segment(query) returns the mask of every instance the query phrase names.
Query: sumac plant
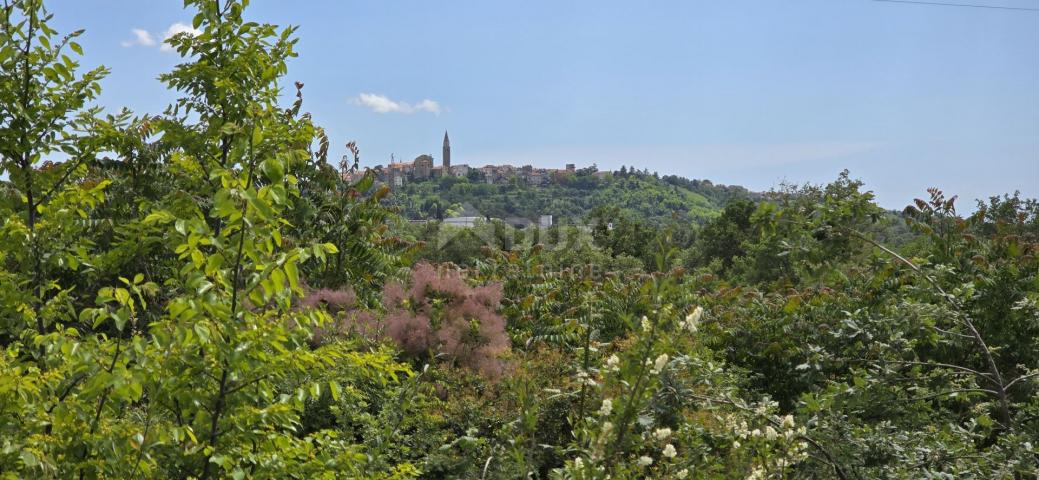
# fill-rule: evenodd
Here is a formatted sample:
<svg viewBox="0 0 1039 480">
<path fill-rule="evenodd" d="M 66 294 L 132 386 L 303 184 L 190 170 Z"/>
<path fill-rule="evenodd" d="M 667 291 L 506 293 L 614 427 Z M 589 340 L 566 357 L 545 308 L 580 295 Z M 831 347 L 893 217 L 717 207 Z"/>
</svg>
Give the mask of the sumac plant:
<svg viewBox="0 0 1039 480">
<path fill-rule="evenodd" d="M 384 315 L 375 315 L 368 310 L 354 309 L 356 297 L 349 291 L 316 290 L 307 295 L 302 304 L 314 306 L 324 304 L 327 308 L 337 312 L 339 319 L 333 332 L 324 331 L 322 337 L 328 338 L 330 333 L 354 333 L 373 340 L 387 339 L 393 342 L 407 355 L 416 360 L 444 359 L 451 364 L 466 368 L 489 379 L 497 379 L 505 370 L 501 356 L 510 349 L 510 340 L 505 329 L 506 321 L 499 311 L 503 287 L 497 282 L 475 287 L 468 284 L 460 270 L 450 265 L 436 266 L 422 263 L 413 267 L 409 283 L 393 281 L 385 285 L 383 296 Z"/>
</svg>

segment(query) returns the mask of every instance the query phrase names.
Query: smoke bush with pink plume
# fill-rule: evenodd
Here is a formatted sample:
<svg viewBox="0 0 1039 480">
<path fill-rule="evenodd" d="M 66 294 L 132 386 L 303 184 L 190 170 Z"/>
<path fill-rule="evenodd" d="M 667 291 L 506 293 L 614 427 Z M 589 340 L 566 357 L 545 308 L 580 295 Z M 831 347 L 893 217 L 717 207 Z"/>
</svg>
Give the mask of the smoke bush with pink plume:
<svg viewBox="0 0 1039 480">
<path fill-rule="evenodd" d="M 341 335 L 355 334 L 374 340 L 390 339 L 408 355 L 416 358 L 440 354 L 458 365 L 476 372 L 488 379 L 498 379 L 503 372 L 503 364 L 499 357 L 510 349 L 510 341 L 505 329 L 505 318 L 497 312 L 502 296 L 502 285 L 497 283 L 475 287 L 470 286 L 457 268 L 439 267 L 424 263 L 413 266 L 410 287 L 397 282 L 386 283 L 383 292 L 383 306 L 386 311 L 380 322 L 370 311 L 356 310 L 356 296 L 350 291 L 317 290 L 309 293 L 301 303 L 309 307 L 323 306 L 338 318 L 333 333 Z M 321 341 L 332 332 L 321 332 Z"/>
</svg>

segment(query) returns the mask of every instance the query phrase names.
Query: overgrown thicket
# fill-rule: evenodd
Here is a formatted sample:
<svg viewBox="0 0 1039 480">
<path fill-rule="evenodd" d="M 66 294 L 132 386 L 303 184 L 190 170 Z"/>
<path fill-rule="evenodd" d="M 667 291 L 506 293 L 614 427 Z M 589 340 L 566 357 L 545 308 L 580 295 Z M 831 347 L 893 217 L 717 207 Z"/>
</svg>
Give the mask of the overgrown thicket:
<svg viewBox="0 0 1039 480">
<path fill-rule="evenodd" d="M 159 79 L 181 97 L 162 114 L 108 113 L 92 106 L 107 70 L 79 71 L 79 33 L 56 33 L 41 0 L 7 0 L 1 13 L 0 181 L 0 475 L 4 478 L 755 478 L 1031 478 L 1039 474 L 1039 275 L 1039 206 L 1016 195 L 990 198 L 967 217 L 956 212 L 956 200 L 935 189 L 896 218 L 878 208 L 862 184 L 844 173 L 829 185 L 792 187 L 753 201 L 725 197 L 726 209 L 702 226 L 680 216 L 666 225 L 640 222 L 620 200 L 594 211 L 591 231 L 562 227 L 516 235 L 491 223 L 471 230 L 410 229 L 395 215 L 391 195 L 368 175 L 351 185 L 341 173 L 357 167 L 357 146 L 335 167 L 327 159 L 329 140 L 303 109 L 303 83 L 285 83 L 286 62 L 294 56 L 295 30 L 248 21 L 246 0 L 187 0 L 200 35 L 181 34 L 169 40 L 184 62 Z"/>
</svg>

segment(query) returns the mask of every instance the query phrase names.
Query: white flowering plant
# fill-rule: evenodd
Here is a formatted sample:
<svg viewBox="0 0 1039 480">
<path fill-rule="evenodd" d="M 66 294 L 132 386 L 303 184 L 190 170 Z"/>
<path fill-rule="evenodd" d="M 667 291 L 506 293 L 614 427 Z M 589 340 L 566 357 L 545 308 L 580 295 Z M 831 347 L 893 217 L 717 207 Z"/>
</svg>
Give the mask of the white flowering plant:
<svg viewBox="0 0 1039 480">
<path fill-rule="evenodd" d="M 783 478 L 791 474 L 793 467 L 804 459 L 811 446 L 806 439 L 807 432 L 790 414 L 780 415 L 776 404 L 766 398 L 755 401 L 743 400 L 739 376 L 727 370 L 723 361 L 696 337 L 707 313 L 701 305 L 682 309 L 670 303 L 662 303 L 631 322 L 630 336 L 608 345 L 594 345 L 600 359 L 576 370 L 574 384 L 580 386 L 581 416 L 572 418 L 574 442 L 565 448 L 569 458 L 553 474 L 553 478 L 574 479 L 637 478 Z M 674 287 L 665 279 L 659 279 L 651 286 L 659 292 Z"/>
</svg>

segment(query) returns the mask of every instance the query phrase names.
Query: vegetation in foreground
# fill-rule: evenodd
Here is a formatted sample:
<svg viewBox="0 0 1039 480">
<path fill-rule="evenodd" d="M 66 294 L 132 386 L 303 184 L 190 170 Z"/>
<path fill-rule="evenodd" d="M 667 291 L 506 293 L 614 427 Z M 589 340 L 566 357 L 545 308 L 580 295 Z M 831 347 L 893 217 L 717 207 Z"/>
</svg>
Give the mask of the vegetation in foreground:
<svg viewBox="0 0 1039 480">
<path fill-rule="evenodd" d="M 370 177 L 345 185 L 339 171 L 357 164 L 328 165 L 328 139 L 302 109 L 303 84 L 295 83 L 295 102 L 279 104 L 285 61 L 294 55 L 294 29 L 248 22 L 245 1 L 187 0 L 201 34 L 170 39 L 185 62 L 159 79 L 182 96 L 161 115 L 103 112 L 91 106 L 107 70 L 78 71 L 79 33 L 55 33 L 39 0 L 8 0 L 0 18 L 0 168 L 6 177 L 0 198 L 0 476 L 7 478 L 842 478 L 1032 478 L 1038 473 L 1039 204 L 1013 196 L 994 197 L 966 217 L 937 189 L 903 212 L 910 229 L 889 247 L 892 228 L 863 185 L 844 174 L 830 184 L 777 191 L 761 202 L 733 201 L 706 224 L 631 227 L 531 231 L 522 238 L 489 224 L 474 243 L 457 230 L 435 246 L 402 224 Z M 466 265 L 426 263 L 447 250 Z"/>
</svg>

